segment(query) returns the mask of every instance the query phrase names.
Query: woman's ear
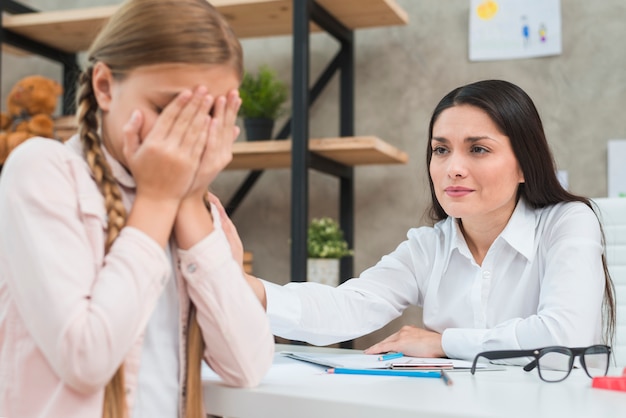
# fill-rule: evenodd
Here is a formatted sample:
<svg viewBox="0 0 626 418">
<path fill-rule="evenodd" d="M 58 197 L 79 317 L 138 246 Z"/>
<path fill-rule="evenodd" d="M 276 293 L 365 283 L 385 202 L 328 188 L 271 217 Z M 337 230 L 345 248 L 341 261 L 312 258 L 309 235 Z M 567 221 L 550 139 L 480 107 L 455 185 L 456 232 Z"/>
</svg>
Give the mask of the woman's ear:
<svg viewBox="0 0 626 418">
<path fill-rule="evenodd" d="M 103 111 L 108 111 L 110 108 L 112 93 L 111 94 L 113 80 L 113 76 L 109 67 L 105 63 L 99 62 L 94 65 L 91 82 L 94 95 L 99 107 Z"/>
</svg>

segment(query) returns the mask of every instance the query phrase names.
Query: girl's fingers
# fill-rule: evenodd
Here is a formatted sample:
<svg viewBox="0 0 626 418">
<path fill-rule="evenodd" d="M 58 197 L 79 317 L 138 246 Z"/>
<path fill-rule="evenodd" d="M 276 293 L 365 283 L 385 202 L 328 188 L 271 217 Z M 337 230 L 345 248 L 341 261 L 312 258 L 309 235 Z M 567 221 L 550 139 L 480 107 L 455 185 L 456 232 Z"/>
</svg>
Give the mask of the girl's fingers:
<svg viewBox="0 0 626 418">
<path fill-rule="evenodd" d="M 124 141 L 123 146 L 123 152 L 127 160 L 133 155 L 135 154 L 139 147 L 141 142 L 140 133 L 143 122 L 143 116 L 139 110 L 134 110 L 128 122 L 124 125 L 123 130 Z"/>
<path fill-rule="evenodd" d="M 190 123 L 184 137 L 181 141 L 181 146 L 190 146 L 192 155 L 196 158 L 199 158 L 207 143 L 212 118 L 208 114 L 210 109 L 214 101 L 212 96 L 208 95 L 204 97 L 204 98 L 196 114 Z"/>
<path fill-rule="evenodd" d="M 163 140 L 168 138 L 174 124 L 182 110 L 183 110 L 193 96 L 193 92 L 187 89 L 185 89 L 171 102 L 166 106 L 157 119 L 150 133 L 146 139 L 149 140 Z"/>
<path fill-rule="evenodd" d="M 226 101 L 227 99 L 223 96 L 219 96 L 221 97 L 218 97 L 215 103 L 213 111 L 213 118 L 217 120 L 219 125 L 219 129 L 223 125 L 226 106 Z"/>
<path fill-rule="evenodd" d="M 241 102 L 238 90 L 233 90 L 228 93 L 227 100 L 227 104 L 225 112 L 224 120 L 224 124 L 226 127 L 231 126 L 235 124 Z"/>
<path fill-rule="evenodd" d="M 190 129 L 190 127 L 198 128 L 196 124 L 204 124 L 204 118 L 208 112 L 208 110 L 202 113 L 201 118 L 197 118 L 202 108 L 206 108 L 206 98 L 207 90 L 205 86 L 200 86 L 195 91 L 193 95 L 186 105 L 182 109 L 174 121 L 172 127 L 168 136 L 179 139 L 178 141 L 174 141 L 174 145 L 182 146 L 186 140 L 197 141 L 197 136 L 191 135 L 189 137 L 185 136 Z"/>
<path fill-rule="evenodd" d="M 211 118 L 205 114 L 203 116 L 203 124 L 198 130 L 195 141 L 188 141 L 191 147 L 190 152 L 191 157 L 193 161 L 200 161 L 205 153 L 207 148 L 207 144 L 211 122 Z M 192 132 L 188 132 L 187 136 L 192 136 Z"/>
</svg>

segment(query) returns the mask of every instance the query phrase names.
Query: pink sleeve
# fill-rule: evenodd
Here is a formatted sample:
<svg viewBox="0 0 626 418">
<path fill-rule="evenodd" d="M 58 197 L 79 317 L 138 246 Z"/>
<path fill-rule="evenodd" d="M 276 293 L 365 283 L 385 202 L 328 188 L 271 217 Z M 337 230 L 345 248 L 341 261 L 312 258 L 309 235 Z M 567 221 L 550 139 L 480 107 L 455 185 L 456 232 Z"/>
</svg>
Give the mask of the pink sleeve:
<svg viewBox="0 0 626 418">
<path fill-rule="evenodd" d="M 248 387 L 257 385 L 272 363 L 274 350 L 274 341 L 265 311 L 244 278 L 241 268 L 233 258 L 225 234 L 217 224 L 215 231 L 188 251 L 179 250 L 182 273 L 188 284 L 188 292 L 198 311 L 198 319 L 206 345 L 205 357 L 210 367 L 230 385 Z M 219 215 L 215 214 L 214 219 Z"/>
<path fill-rule="evenodd" d="M 59 378 L 81 393 L 101 389 L 121 363 L 140 331 L 144 327 L 171 272 L 171 267 L 162 248 L 139 230 L 124 227 L 103 264 L 101 244 L 103 221 L 97 188 L 92 195 L 76 185 L 90 178 L 80 159 L 54 141 L 32 139 L 16 151 L 0 182 L 0 223 L 3 231 L 0 238 L 0 251 L 5 276 L 12 296 L 28 330 Z"/>
</svg>

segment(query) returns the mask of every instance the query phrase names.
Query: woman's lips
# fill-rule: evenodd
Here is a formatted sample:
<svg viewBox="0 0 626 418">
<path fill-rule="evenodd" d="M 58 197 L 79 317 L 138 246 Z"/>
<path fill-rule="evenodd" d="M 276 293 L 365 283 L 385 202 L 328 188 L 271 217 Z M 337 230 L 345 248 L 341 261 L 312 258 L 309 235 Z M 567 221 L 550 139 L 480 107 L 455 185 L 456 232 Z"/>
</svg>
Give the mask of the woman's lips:
<svg viewBox="0 0 626 418">
<path fill-rule="evenodd" d="M 448 196 L 453 197 L 462 197 L 467 195 L 473 192 L 473 189 L 471 189 L 463 187 L 446 187 L 445 192 Z"/>
</svg>

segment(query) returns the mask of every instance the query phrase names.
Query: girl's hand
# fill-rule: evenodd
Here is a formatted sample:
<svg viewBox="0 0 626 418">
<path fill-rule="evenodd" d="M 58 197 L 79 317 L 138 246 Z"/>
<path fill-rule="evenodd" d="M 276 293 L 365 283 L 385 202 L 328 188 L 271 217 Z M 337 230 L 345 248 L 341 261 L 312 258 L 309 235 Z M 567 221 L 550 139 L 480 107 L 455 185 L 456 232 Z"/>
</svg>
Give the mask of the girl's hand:
<svg viewBox="0 0 626 418">
<path fill-rule="evenodd" d="M 179 201 L 188 194 L 195 177 L 208 140 L 210 119 L 208 113 L 213 101 L 207 95 L 207 88 L 200 86 L 193 92 L 186 90 L 180 93 L 162 112 L 145 138 L 140 137 L 143 120 L 142 113 L 136 110 L 124 128 L 125 141 L 123 150 L 128 166 L 137 184 L 137 195 L 157 201 Z"/>
<path fill-rule="evenodd" d="M 232 146 L 240 133 L 240 129 L 236 125 L 236 120 L 241 101 L 238 90 L 232 90 L 225 96 L 221 96 L 216 99 L 213 104 L 213 116 L 209 118 L 210 122 L 208 130 L 208 136 L 206 146 L 203 151 L 198 169 L 193 182 L 186 197 L 201 201 L 207 191 L 209 186 L 221 171 L 229 164 L 232 159 Z"/>
<path fill-rule="evenodd" d="M 445 357 L 441 342 L 441 334 L 413 326 L 403 326 L 399 331 L 391 335 L 382 341 L 363 351 L 367 354 L 376 354 L 388 352 L 401 352 L 407 356 L 420 357 Z"/>
<path fill-rule="evenodd" d="M 266 308 L 266 301 L 265 288 L 259 279 L 245 272 L 243 265 L 243 258 L 244 250 L 242 242 L 235 226 L 229 217 L 220 201 L 215 195 L 208 193 L 208 200 L 217 207 L 222 227 L 230 246 L 234 258 L 240 266 L 246 280 L 264 308 Z"/>
<path fill-rule="evenodd" d="M 213 117 L 209 117 L 206 145 L 202 151 L 199 164 L 191 186 L 181 202 L 176 217 L 174 225 L 174 233 L 180 248 L 187 249 L 194 245 L 207 235 L 213 231 L 213 222 L 204 204 L 204 198 L 210 184 L 232 159 L 232 146 L 239 133 L 239 129 L 235 124 L 238 110 L 241 102 L 237 90 L 232 90 L 226 97 L 222 96 L 218 97 L 213 105 Z M 240 255 L 234 254 L 242 265 L 243 249 Z"/>
</svg>

